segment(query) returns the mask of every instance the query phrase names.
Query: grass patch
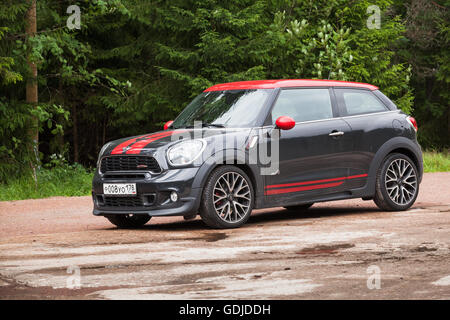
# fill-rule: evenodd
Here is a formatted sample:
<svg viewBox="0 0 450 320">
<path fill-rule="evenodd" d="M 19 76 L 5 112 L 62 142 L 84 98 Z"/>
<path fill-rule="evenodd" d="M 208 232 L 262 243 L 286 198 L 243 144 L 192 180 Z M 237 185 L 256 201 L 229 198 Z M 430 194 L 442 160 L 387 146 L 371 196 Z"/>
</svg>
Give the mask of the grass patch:
<svg viewBox="0 0 450 320">
<path fill-rule="evenodd" d="M 12 180 L 7 183 L 0 183 L 0 201 L 4 201 L 43 198 L 55 196 L 86 196 L 91 194 L 93 173 L 93 169 L 86 169 L 82 166 L 78 164 L 72 165 L 64 164 L 51 168 L 42 168 L 37 172 L 38 180 L 37 187 L 31 174 Z M 424 162 L 424 172 L 441 172 L 450 171 L 450 153 L 424 152 L 423 156 Z"/>
<path fill-rule="evenodd" d="M 443 172 L 450 171 L 450 154 L 447 152 L 440 153 L 436 152 L 424 152 L 423 154 L 424 166 L 424 171 L 427 172 Z"/>
<path fill-rule="evenodd" d="M 0 184 L 0 201 L 31 199 L 43 198 L 55 196 L 85 196 L 91 194 L 93 173 L 92 170 L 89 170 L 78 164 L 73 165 L 66 165 L 61 167 L 47 168 L 41 168 L 37 173 L 37 186 L 31 174 Z"/>
</svg>

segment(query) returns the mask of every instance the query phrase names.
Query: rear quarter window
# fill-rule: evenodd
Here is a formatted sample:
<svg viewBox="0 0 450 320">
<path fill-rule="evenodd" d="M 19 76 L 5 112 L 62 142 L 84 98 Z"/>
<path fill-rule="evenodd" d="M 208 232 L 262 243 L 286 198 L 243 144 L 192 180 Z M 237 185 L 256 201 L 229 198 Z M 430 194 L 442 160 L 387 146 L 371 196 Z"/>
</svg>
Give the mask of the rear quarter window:
<svg viewBox="0 0 450 320">
<path fill-rule="evenodd" d="M 374 90 L 373 92 L 375 96 L 376 96 L 391 110 L 396 110 L 398 109 L 395 103 L 391 100 L 384 94 L 380 91 L 378 90 Z"/>
<path fill-rule="evenodd" d="M 338 101 L 341 113 L 344 116 L 348 116 L 388 111 L 387 107 L 384 104 L 380 99 L 375 96 L 372 92 L 367 90 L 349 89 L 335 89 L 335 91 Z"/>
</svg>

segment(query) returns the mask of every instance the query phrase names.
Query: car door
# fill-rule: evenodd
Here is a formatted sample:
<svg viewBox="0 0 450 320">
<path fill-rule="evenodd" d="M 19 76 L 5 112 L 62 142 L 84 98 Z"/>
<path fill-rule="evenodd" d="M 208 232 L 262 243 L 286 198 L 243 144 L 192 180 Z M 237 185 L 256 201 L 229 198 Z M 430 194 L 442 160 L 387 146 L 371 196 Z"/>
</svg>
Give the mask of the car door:
<svg viewBox="0 0 450 320">
<path fill-rule="evenodd" d="M 265 196 L 268 203 L 304 201 L 329 194 L 343 192 L 346 188 L 346 178 L 348 174 L 348 162 L 352 148 L 352 142 L 349 136 L 351 128 L 345 121 L 337 117 L 337 109 L 332 98 L 332 90 L 327 88 L 297 88 L 293 89 L 282 89 L 272 108 L 270 115 L 273 125 L 279 116 L 290 116 L 296 123 L 295 127 L 289 130 L 279 130 L 279 163 L 278 170 L 269 175 L 265 175 Z"/>
<path fill-rule="evenodd" d="M 358 177 L 354 179 L 348 180 L 348 187 L 352 189 L 363 187 L 366 183 L 370 165 L 376 153 L 383 143 L 387 141 L 395 135 L 393 122 L 398 116 L 397 111 L 391 111 L 387 107 L 372 91 L 365 89 L 343 88 L 334 88 L 334 91 L 341 118 L 350 125 L 352 129 L 349 135 L 353 143 L 352 157 L 349 160 L 349 176 Z"/>
</svg>

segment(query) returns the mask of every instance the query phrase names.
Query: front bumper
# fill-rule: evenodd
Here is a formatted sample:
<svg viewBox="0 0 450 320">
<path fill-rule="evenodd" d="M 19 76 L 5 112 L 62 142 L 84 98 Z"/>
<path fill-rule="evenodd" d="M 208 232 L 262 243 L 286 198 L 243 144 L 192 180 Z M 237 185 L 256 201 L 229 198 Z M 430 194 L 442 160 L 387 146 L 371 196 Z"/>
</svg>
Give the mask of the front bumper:
<svg viewBox="0 0 450 320">
<path fill-rule="evenodd" d="M 98 216 L 116 214 L 146 214 L 152 216 L 189 216 L 197 213 L 200 203 L 202 188 L 192 188 L 194 180 L 199 168 L 170 169 L 159 174 L 155 174 L 139 172 L 114 172 L 114 174 L 101 174 L 97 172 L 94 174 L 92 195 L 94 204 L 93 214 Z M 113 196 L 105 196 L 103 193 L 103 183 L 136 183 L 137 191 L 137 195 L 133 197 Z M 178 193 L 178 199 L 175 203 L 170 200 L 170 193 L 174 191 Z"/>
</svg>

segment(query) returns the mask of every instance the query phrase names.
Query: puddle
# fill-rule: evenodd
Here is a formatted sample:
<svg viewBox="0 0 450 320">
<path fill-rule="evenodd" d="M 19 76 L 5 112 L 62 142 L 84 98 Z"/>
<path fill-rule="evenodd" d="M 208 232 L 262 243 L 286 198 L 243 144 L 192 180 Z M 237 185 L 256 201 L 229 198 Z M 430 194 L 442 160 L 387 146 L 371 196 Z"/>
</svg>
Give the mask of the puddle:
<svg viewBox="0 0 450 320">
<path fill-rule="evenodd" d="M 188 238 L 183 239 L 183 241 L 199 241 L 214 242 L 222 240 L 228 238 L 228 235 L 225 233 L 218 232 L 214 232 L 212 233 L 203 233 L 202 236 L 198 237 L 194 237 Z"/>
<path fill-rule="evenodd" d="M 416 252 L 425 252 L 436 251 L 439 249 L 430 247 L 422 246 L 418 246 L 420 247 L 417 247 L 411 250 L 411 251 Z"/>
<path fill-rule="evenodd" d="M 308 255 L 309 254 L 332 254 L 336 253 L 339 249 L 346 249 L 351 248 L 355 246 L 354 244 L 337 244 L 335 245 L 320 245 L 313 247 L 309 248 L 305 248 L 301 250 L 296 252 L 298 254 Z"/>
</svg>

